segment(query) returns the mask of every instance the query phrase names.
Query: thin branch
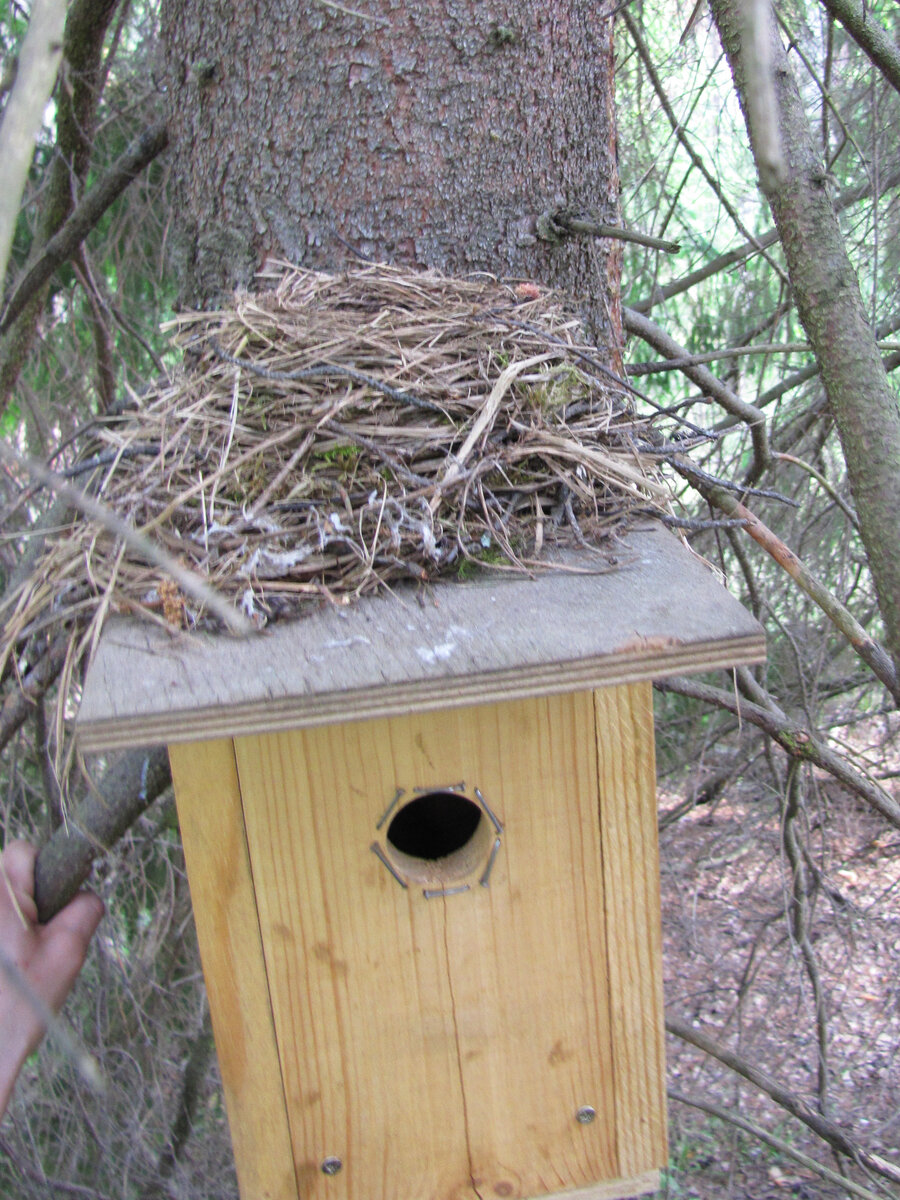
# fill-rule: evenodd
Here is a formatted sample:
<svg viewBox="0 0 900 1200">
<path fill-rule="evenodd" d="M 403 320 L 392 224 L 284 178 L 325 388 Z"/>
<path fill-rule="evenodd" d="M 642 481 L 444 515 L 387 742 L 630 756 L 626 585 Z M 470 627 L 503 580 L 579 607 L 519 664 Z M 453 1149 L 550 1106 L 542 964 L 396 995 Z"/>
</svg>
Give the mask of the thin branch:
<svg viewBox="0 0 900 1200">
<path fill-rule="evenodd" d="M 168 134 L 164 123 L 160 122 L 144 132 L 116 162 L 100 182 L 91 189 L 60 229 L 47 243 L 38 259 L 28 270 L 16 287 L 5 308 L 0 325 L 0 333 L 5 332 L 19 316 L 29 301 L 52 276 L 57 269 L 73 255 L 81 243 L 111 205 L 150 162 L 154 160 L 168 145 Z"/>
<path fill-rule="evenodd" d="M 39 764 L 49 824 L 49 833 L 54 832 L 64 821 L 63 797 L 58 778 L 54 768 L 55 730 L 47 724 L 44 696 L 36 702 L 34 716 L 35 754 Z"/>
<path fill-rule="evenodd" d="M 900 1183 L 900 1168 L 860 1147 L 841 1127 L 811 1108 L 800 1097 L 784 1088 L 775 1080 L 749 1062 L 679 1019 L 667 1016 L 665 1024 L 667 1031 L 710 1055 L 751 1083 L 781 1107 L 808 1127 L 838 1152 L 847 1156 L 867 1169 L 894 1183 Z"/>
<path fill-rule="evenodd" d="M 785 544 L 779 537 L 725 488 L 710 484 L 687 459 L 680 457 L 672 463 L 678 471 L 693 484 L 702 495 L 730 517 L 744 519 L 748 534 L 771 555 L 774 559 L 822 610 L 900 704 L 900 681 L 891 659 L 886 650 L 873 639 L 847 609 Z"/>
<path fill-rule="evenodd" d="M 776 12 L 776 20 L 787 38 L 790 49 L 796 55 L 819 90 L 822 97 L 823 110 L 830 109 L 833 113 L 846 143 L 852 145 L 856 152 L 859 162 L 867 165 L 867 155 L 860 146 L 844 119 L 824 82 L 820 77 L 809 57 L 804 53 L 800 41 L 794 35 L 781 13 Z"/>
<path fill-rule="evenodd" d="M 878 812 L 894 827 L 900 829 L 900 804 L 868 775 L 856 770 L 811 730 L 768 707 L 756 704 L 736 696 L 734 692 L 686 678 L 673 676 L 656 681 L 654 686 L 661 692 L 671 692 L 719 707 L 760 728 L 790 755 L 809 762 L 823 769 Z"/>
<path fill-rule="evenodd" d="M 627 365 L 626 373 L 631 377 L 653 374 L 694 366 L 702 365 L 717 361 L 763 354 L 791 354 L 798 353 L 811 354 L 812 350 L 808 343 L 798 342 L 788 343 L 759 343 L 735 346 L 719 350 L 690 355 L 680 359 L 670 359 L 654 362 L 640 362 Z"/>
<path fill-rule="evenodd" d="M 863 1200 L 884 1200 L 883 1194 L 874 1193 L 807 1155 L 755 1124 L 730 1111 L 706 1101 L 697 1100 L 670 1088 L 666 1091 L 669 1098 L 699 1110 L 730 1124 L 768 1145 L 779 1153 L 794 1160 L 803 1166 Z"/>
<path fill-rule="evenodd" d="M 98 399 L 97 410 L 101 415 L 109 412 L 116 400 L 116 375 L 113 362 L 113 343 L 107 318 L 108 308 L 102 287 L 91 268 L 86 247 L 82 242 L 75 252 L 74 273 L 87 299 L 89 315 L 85 320 L 93 335 L 95 351 L 96 373 L 95 387 Z"/>
<path fill-rule="evenodd" d="M 800 458 L 783 452 L 774 452 L 773 457 L 778 460 L 792 463 L 808 473 L 818 483 L 831 499 L 844 513 L 858 532 L 858 519 L 854 510 L 820 472 L 811 464 Z"/>
<path fill-rule="evenodd" d="M 799 761 L 792 760 L 788 773 L 783 803 L 782 822 L 782 846 L 791 871 L 791 892 L 788 905 L 788 916 L 792 939 L 800 951 L 813 994 L 817 1040 L 817 1093 L 819 1109 L 823 1116 L 828 1116 L 828 1088 L 829 1084 L 827 1007 L 818 964 L 809 933 L 808 885 L 802 843 L 797 831 L 801 797 L 801 775 Z"/>
<path fill-rule="evenodd" d="M 694 149 L 674 111 L 655 68 L 652 56 L 635 21 L 627 10 L 623 13 L 623 20 L 662 107 L 671 125 L 675 136 L 699 171 L 738 230 L 751 244 L 757 253 L 763 253 L 774 270 L 780 275 L 784 275 L 782 268 L 766 255 L 764 246 L 743 223 L 737 211 L 725 195 L 719 183 L 702 158 Z"/>
<path fill-rule="evenodd" d="M 195 1126 L 197 1111 L 202 1095 L 202 1090 L 214 1052 L 214 1045 L 208 1006 L 204 1005 L 204 1012 L 201 1027 L 192 1042 L 183 1071 L 177 1106 L 169 1134 L 158 1161 L 155 1176 L 141 1193 L 139 1200 L 162 1200 L 172 1194 L 167 1185 L 181 1160 Z"/>
<path fill-rule="evenodd" d="M 22 1176 L 32 1181 L 41 1187 L 45 1196 L 52 1195 L 56 1200 L 60 1197 L 69 1196 L 75 1197 L 79 1200 L 111 1200 L 108 1194 L 99 1192 L 95 1188 L 69 1182 L 47 1175 L 46 1172 L 37 1170 L 31 1163 L 22 1162 L 14 1153 L 11 1146 L 0 1137 L 0 1151 Z"/>
<path fill-rule="evenodd" d="M 757 398 L 757 405 L 760 409 L 767 407 L 783 396 L 819 374 L 819 366 L 816 362 L 792 374 L 773 386 Z M 889 350 L 890 346 L 882 345 L 890 335 L 900 329 L 900 314 L 896 312 L 876 325 L 876 337 L 881 348 Z M 886 371 L 893 371 L 900 363 L 900 357 L 895 353 L 887 355 L 883 360 Z M 900 176 L 896 176 L 894 182 L 900 182 Z"/>
<path fill-rule="evenodd" d="M 756 480 L 768 464 L 770 455 L 765 417 L 757 407 L 743 400 L 702 365 L 682 367 L 683 372 L 703 393 L 711 396 L 729 413 L 747 424 L 754 447 L 754 459 L 747 473 L 747 483 Z M 681 360 L 691 357 L 686 350 L 650 319 L 630 308 L 623 308 L 623 324 L 627 332 L 640 337 L 668 359 Z"/>
<path fill-rule="evenodd" d="M 636 302 L 631 306 L 634 311 L 645 314 L 658 304 L 683 293 L 709 278 L 745 261 L 778 241 L 777 230 L 771 229 L 754 240 L 749 240 L 732 250 L 716 256 L 705 265 L 669 283 L 654 289 L 651 295 Z M 871 195 L 873 191 L 872 183 L 868 180 L 862 184 L 842 191 L 834 200 L 835 211 L 839 213 L 861 200 Z M 886 193 L 900 183 L 900 169 L 880 181 L 879 195 Z"/>
<path fill-rule="evenodd" d="M 823 6 L 845 29 L 896 90 L 900 91 L 900 52 L 896 43 L 881 24 L 873 18 L 871 10 L 859 0 L 821 0 Z"/>
</svg>

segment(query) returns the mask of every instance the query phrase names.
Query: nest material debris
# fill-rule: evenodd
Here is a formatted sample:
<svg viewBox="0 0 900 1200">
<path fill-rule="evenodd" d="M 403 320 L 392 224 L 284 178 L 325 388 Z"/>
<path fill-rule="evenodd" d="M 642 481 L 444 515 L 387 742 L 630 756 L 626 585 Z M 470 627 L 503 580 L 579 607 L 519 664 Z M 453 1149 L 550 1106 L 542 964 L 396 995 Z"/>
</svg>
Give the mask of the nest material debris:
<svg viewBox="0 0 900 1200">
<path fill-rule="evenodd" d="M 274 263 L 262 274 L 260 293 L 239 295 L 229 310 L 183 314 L 169 324 L 185 354 L 184 370 L 119 418 L 98 423 L 69 475 L 235 602 L 258 626 L 328 600 L 346 600 L 405 579 L 422 581 L 487 565 L 499 569 L 535 569 L 551 543 L 603 548 L 637 511 L 664 507 L 668 494 L 655 471 L 649 424 L 633 413 L 627 394 L 581 340 L 581 324 L 558 296 L 527 283 L 516 288 L 487 277 L 463 280 L 372 265 L 330 276 Z M 109 610 L 142 612 L 175 626 L 194 627 L 206 618 L 176 587 L 93 524 L 78 516 L 49 539 L 42 560 L 4 612 L 3 660 L 39 625 L 78 626 L 82 647 L 93 641 Z"/>
</svg>

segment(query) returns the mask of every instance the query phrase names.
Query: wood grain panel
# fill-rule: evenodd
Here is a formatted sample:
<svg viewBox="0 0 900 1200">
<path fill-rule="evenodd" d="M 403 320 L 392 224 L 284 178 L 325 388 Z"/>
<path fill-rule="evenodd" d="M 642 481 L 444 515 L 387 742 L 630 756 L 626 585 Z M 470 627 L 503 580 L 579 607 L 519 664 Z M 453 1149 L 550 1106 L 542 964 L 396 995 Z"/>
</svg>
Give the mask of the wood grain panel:
<svg viewBox="0 0 900 1200">
<path fill-rule="evenodd" d="M 230 739 L 169 748 L 171 765 L 198 937 L 242 1200 L 296 1200 L 297 1188 L 251 873 L 247 850 L 233 747 Z"/>
<path fill-rule="evenodd" d="M 445 899 L 447 946 L 466 1103 L 472 1171 L 479 1190 L 487 1196 L 535 1196 L 619 1175 L 615 1144 L 615 1102 L 609 1029 L 602 873 L 597 806 L 597 768 L 590 692 L 482 708 L 456 716 L 454 738 L 482 781 L 481 786 L 505 824 L 502 848 L 488 887 L 469 897 Z M 593 1106 L 598 1117 L 588 1125 L 575 1120 L 579 1107 Z"/>
<path fill-rule="evenodd" d="M 366 724 L 237 741 L 237 752 L 291 1127 L 298 1180 L 303 1200 L 381 1200 L 388 1197 L 478 1200 L 468 1184 L 464 1120 L 440 907 L 399 886 L 370 850 L 377 820 L 403 771 L 390 730 Z M 330 1178 L 320 1168 L 327 1157 L 340 1158 L 343 1168 Z"/>
<path fill-rule="evenodd" d="M 605 900 L 610 932 L 608 948 L 615 1086 L 617 1098 L 617 1138 L 621 1174 L 633 1176 L 665 1165 L 667 1158 L 664 1026 L 661 955 L 661 929 L 652 694 L 650 683 L 601 689 L 594 693 L 600 784 L 600 812 Z"/>
<path fill-rule="evenodd" d="M 597 816 L 597 743 L 593 734 L 593 697 L 587 693 L 238 739 L 236 752 L 301 1195 L 317 1200 L 485 1200 L 494 1196 L 531 1197 L 619 1176 L 613 1051 L 610 1044 L 601 845 Z M 488 887 L 479 887 L 477 865 L 465 894 L 426 898 L 421 884 L 403 889 L 371 851 L 377 820 L 398 788 L 441 789 L 454 780 L 479 789 L 505 826 Z M 591 1125 L 576 1122 L 577 1108 L 590 1104 L 599 1115 Z M 330 1178 L 321 1173 L 327 1156 L 341 1158 L 344 1168 Z"/>
<path fill-rule="evenodd" d="M 544 1198 L 539 1197 L 534 1200 L 625 1200 L 658 1191 L 660 1183 L 660 1172 L 655 1170 L 632 1178 L 597 1184 L 582 1188 L 573 1189 Z"/>
</svg>

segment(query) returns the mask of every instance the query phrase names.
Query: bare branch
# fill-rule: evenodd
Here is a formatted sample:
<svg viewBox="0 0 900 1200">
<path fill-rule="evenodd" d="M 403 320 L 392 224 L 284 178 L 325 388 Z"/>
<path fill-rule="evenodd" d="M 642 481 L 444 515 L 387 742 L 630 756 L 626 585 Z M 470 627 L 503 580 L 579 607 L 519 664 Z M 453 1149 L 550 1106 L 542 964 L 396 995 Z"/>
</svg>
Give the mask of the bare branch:
<svg viewBox="0 0 900 1200">
<path fill-rule="evenodd" d="M 0 124 L 0 161 L 3 165 L 4 178 L 0 196 L 0 279 L 4 278 L 21 200 L 34 154 L 35 139 L 41 127 L 44 110 L 51 94 L 60 64 L 67 5 L 65 0 L 35 0 L 32 6 L 28 28 L 18 59 L 16 78 Z"/>
<path fill-rule="evenodd" d="M 194 1128 L 203 1085 L 214 1053 L 214 1046 L 209 1007 L 205 1004 L 201 1028 L 192 1041 L 183 1071 L 177 1106 L 167 1140 L 158 1160 L 155 1176 L 141 1193 L 139 1200 L 165 1200 L 171 1193 L 167 1184 L 181 1160 Z"/>
<path fill-rule="evenodd" d="M 771 229 L 753 241 L 749 240 L 732 250 L 716 256 L 704 266 L 654 290 L 651 295 L 640 300 L 631 306 L 633 311 L 645 314 L 658 304 L 683 293 L 717 274 L 741 263 L 758 253 L 760 248 L 767 248 L 778 241 L 777 230 Z M 873 188 L 870 180 L 857 186 L 844 190 L 834 200 L 835 211 L 839 213 L 871 195 Z M 893 172 L 880 181 L 879 197 L 900 184 L 900 170 Z"/>
<path fill-rule="evenodd" d="M 738 697 L 732 692 L 683 677 L 674 676 L 654 682 L 660 692 L 672 692 L 699 700 L 723 709 L 763 730 L 790 755 L 807 761 L 822 768 L 877 811 L 894 827 L 900 829 L 900 804 L 870 777 L 856 770 L 814 733 L 772 708 L 762 706 Z"/>
<path fill-rule="evenodd" d="M 168 136 L 165 124 L 160 122 L 145 131 L 113 165 L 103 179 L 90 190 L 62 227 L 47 243 L 37 261 L 32 264 L 17 285 L 0 319 L 0 333 L 5 332 L 17 318 L 30 300 L 52 276 L 57 269 L 74 254 L 79 245 L 111 205 L 150 162 L 154 160 L 168 145 Z"/>
<path fill-rule="evenodd" d="M 774 1079 L 724 1046 L 677 1018 L 667 1017 L 665 1022 L 667 1031 L 710 1055 L 740 1075 L 771 1098 L 777 1104 L 799 1120 L 840 1153 L 845 1155 L 882 1177 L 900 1184 L 900 1168 L 885 1160 L 864 1150 L 836 1124 L 812 1109 L 799 1097 L 782 1086 Z"/>
<path fill-rule="evenodd" d="M 108 851 L 153 801 L 165 791 L 171 781 L 167 751 L 163 747 L 145 751 L 127 753 L 103 778 L 102 782 L 68 815 L 66 821 L 40 850 L 35 866 L 35 896 L 40 921 L 44 923 L 64 907 L 84 883 L 96 858 Z"/>
<path fill-rule="evenodd" d="M 782 808 L 782 843 L 786 859 L 791 869 L 791 890 L 788 905 L 789 923 L 793 940 L 800 951 L 813 993 L 817 1038 L 818 1064 L 818 1081 L 817 1090 L 819 1109 L 823 1116 L 828 1115 L 828 1088 L 829 1084 L 827 1007 L 818 964 L 809 931 L 809 908 L 807 876 L 802 844 L 797 828 L 800 811 L 802 783 L 798 760 L 792 760 L 788 774 Z"/>
<path fill-rule="evenodd" d="M 739 1116 L 732 1111 L 706 1101 L 691 1098 L 673 1089 L 667 1089 L 667 1095 L 671 1099 L 697 1109 L 726 1122 L 762 1141 L 778 1152 L 793 1159 L 811 1171 L 836 1184 L 842 1189 L 864 1200 L 883 1200 L 883 1193 L 875 1193 L 863 1187 L 836 1171 L 820 1163 L 796 1149 L 788 1143 L 774 1136 L 759 1126 Z"/>
<path fill-rule="evenodd" d="M 770 455 L 765 417 L 758 408 L 743 400 L 702 365 L 687 365 L 680 368 L 687 377 L 705 394 L 709 395 L 731 414 L 747 424 L 754 447 L 754 460 L 747 474 L 747 482 L 757 479 L 768 464 Z M 623 308 L 623 321 L 626 331 L 638 336 L 667 358 L 675 360 L 690 360 L 690 354 L 650 319 L 631 309 Z"/>
<path fill-rule="evenodd" d="M 623 20 L 632 39 L 675 135 L 694 165 L 700 172 L 737 229 L 753 246 L 756 251 L 765 254 L 763 245 L 744 224 L 735 208 L 724 194 L 719 182 L 706 165 L 703 159 L 696 151 L 682 128 L 668 98 L 655 68 L 652 57 L 636 23 L 626 9 L 623 13 Z M 766 255 L 767 260 L 778 275 L 783 275 L 782 269 Z"/>
<path fill-rule="evenodd" d="M 821 0 L 823 6 L 846 30 L 894 88 L 900 91 L 900 52 L 894 40 L 860 0 Z"/>
<path fill-rule="evenodd" d="M 744 520 L 747 533 L 764 548 L 824 612 L 900 704 L 900 682 L 890 656 L 867 632 L 844 606 L 785 544 L 779 537 L 725 488 L 711 484 L 699 474 L 693 464 L 681 456 L 673 464 L 710 502 L 730 516 Z"/>
</svg>

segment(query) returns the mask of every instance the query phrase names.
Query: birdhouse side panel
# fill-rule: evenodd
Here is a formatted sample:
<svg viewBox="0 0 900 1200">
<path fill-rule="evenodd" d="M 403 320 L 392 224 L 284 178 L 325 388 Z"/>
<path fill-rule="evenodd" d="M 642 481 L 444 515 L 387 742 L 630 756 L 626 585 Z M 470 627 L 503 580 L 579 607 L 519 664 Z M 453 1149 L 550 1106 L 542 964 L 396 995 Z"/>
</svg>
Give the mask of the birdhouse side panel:
<svg viewBox="0 0 900 1200">
<path fill-rule="evenodd" d="M 660 899 L 652 688 L 648 682 L 599 689 L 594 693 L 595 723 L 600 777 L 600 821 L 603 850 L 605 903 L 610 932 L 608 953 L 619 1161 L 623 1175 L 629 1176 L 665 1166 L 668 1158 Z"/>
<path fill-rule="evenodd" d="M 169 753 L 189 883 L 242 1200 L 297 1200 L 297 1187 L 253 884 L 246 842 L 241 799 L 232 740 L 224 739 L 169 747 Z"/>
</svg>

